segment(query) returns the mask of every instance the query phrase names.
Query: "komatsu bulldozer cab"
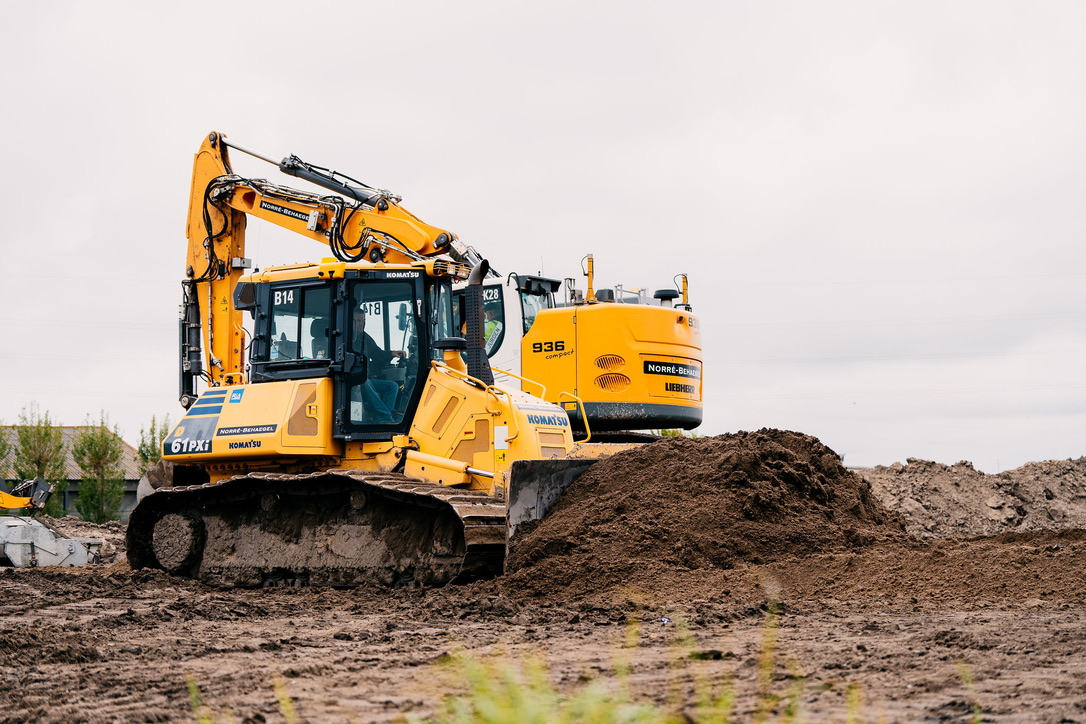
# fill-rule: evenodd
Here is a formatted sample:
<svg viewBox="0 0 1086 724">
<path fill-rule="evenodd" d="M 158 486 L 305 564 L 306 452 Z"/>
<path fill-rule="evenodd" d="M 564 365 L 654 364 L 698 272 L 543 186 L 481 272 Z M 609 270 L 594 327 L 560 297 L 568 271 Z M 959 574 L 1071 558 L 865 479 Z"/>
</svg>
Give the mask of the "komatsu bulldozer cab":
<svg viewBox="0 0 1086 724">
<path fill-rule="evenodd" d="M 431 360 L 441 360 L 441 352 L 434 349 L 433 341 L 453 336 L 451 289 L 447 279 L 428 277 L 421 268 L 359 269 L 344 265 L 340 275 L 317 274 L 317 265 L 302 267 L 279 267 L 254 276 L 254 282 L 239 284 L 236 305 L 253 313 L 254 327 L 249 364 L 252 383 L 329 377 L 332 381 L 333 437 L 349 440 L 384 440 L 408 432 Z"/>
</svg>

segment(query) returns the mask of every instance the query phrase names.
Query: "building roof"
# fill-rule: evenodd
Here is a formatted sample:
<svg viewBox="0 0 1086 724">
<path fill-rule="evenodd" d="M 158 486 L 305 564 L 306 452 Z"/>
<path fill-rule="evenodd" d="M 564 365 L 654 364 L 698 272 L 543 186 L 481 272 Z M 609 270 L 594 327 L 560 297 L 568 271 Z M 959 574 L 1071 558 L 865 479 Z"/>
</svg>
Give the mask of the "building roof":
<svg viewBox="0 0 1086 724">
<path fill-rule="evenodd" d="M 65 451 L 65 480 L 80 480 L 83 476 L 82 472 L 72 455 L 72 450 L 74 441 L 79 432 L 92 428 L 85 426 L 56 426 L 61 430 Z M 138 455 L 135 448 L 121 438 L 122 450 L 121 465 L 124 478 L 131 480 L 140 478 L 141 474 L 139 470 Z M 0 473 L 5 481 L 14 478 L 12 459 L 18 446 L 18 437 L 14 426 L 2 426 L 0 430 L 0 434 L 5 436 L 13 452 L 0 465 Z"/>
</svg>

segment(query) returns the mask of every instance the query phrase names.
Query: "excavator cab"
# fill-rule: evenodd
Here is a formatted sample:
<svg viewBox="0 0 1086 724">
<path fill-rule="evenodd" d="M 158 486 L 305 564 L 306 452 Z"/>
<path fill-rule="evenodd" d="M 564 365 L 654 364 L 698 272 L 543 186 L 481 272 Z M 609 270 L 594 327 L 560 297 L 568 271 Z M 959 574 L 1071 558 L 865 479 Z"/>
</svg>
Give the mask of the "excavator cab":
<svg viewBox="0 0 1086 724">
<path fill-rule="evenodd" d="M 554 294 L 561 286 L 561 281 L 537 276 L 523 275 L 514 275 L 521 308 L 523 333 L 528 334 L 538 314 L 543 310 L 555 308 Z"/>
<path fill-rule="evenodd" d="M 495 360 L 507 337 L 516 341 L 516 334 L 507 335 L 510 322 L 514 318 L 506 308 L 507 300 L 500 280 L 489 279 L 483 282 L 483 292 L 482 290 L 484 327 L 483 333 L 484 349 L 488 358 Z M 466 316 L 465 290 L 462 286 L 454 291 L 453 304 L 453 316 L 456 328 L 461 335 L 466 333 Z"/>
<path fill-rule="evenodd" d="M 254 333 L 250 359 L 250 379 L 255 383 L 328 378 L 332 390 L 333 437 L 349 440 L 385 440 L 408 431 L 431 360 L 441 360 L 441 353 L 432 342 L 452 335 L 450 282 L 425 276 L 422 270 L 345 270 L 342 278 L 330 280 L 298 275 L 298 267 L 271 269 L 263 273 L 267 282 L 242 282 L 252 303 L 245 306 L 254 316 Z"/>
<path fill-rule="evenodd" d="M 489 278 L 482 285 L 489 325 L 504 332 L 487 334 L 485 349 L 496 370 L 507 370 L 542 387 L 544 399 L 563 407 L 577 431 L 617 432 L 666 428 L 694 429 L 702 421 L 701 344 L 699 324 L 687 301 L 685 276 L 681 289 L 659 289 L 651 300 L 644 289 L 604 288 L 594 291 L 591 260 L 588 256 L 588 292 L 576 289 L 568 278 L 565 302 L 557 303 L 555 297 L 563 282 L 541 276 L 510 274 L 506 280 Z M 583 400 L 583 410 L 570 400 L 573 395 Z"/>
<path fill-rule="evenodd" d="M 485 320 L 484 333 L 484 348 L 487 355 L 496 366 L 505 369 L 517 369 L 520 365 L 520 340 L 531 328 L 538 314 L 543 310 L 556 308 L 554 293 L 562 286 L 560 281 L 539 276 L 519 275 L 513 272 L 505 282 L 500 278 L 489 278 L 483 282 L 483 296 Z M 464 288 L 459 288 L 454 293 L 454 315 L 458 325 L 463 329 L 464 317 L 459 310 L 463 308 Z"/>
</svg>

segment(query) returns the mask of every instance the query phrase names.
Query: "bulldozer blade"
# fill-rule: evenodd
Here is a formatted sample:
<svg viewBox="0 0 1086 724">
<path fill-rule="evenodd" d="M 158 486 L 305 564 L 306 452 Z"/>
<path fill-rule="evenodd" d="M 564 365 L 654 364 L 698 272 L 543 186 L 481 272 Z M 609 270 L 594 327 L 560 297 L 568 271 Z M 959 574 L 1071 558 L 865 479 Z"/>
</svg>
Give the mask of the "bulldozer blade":
<svg viewBox="0 0 1086 724">
<path fill-rule="evenodd" d="M 542 460 L 520 460 L 513 463 L 509 472 L 507 542 L 511 540 L 518 526 L 528 522 L 541 520 L 547 513 L 566 489 L 597 460 L 593 459 L 546 459 Z"/>
</svg>

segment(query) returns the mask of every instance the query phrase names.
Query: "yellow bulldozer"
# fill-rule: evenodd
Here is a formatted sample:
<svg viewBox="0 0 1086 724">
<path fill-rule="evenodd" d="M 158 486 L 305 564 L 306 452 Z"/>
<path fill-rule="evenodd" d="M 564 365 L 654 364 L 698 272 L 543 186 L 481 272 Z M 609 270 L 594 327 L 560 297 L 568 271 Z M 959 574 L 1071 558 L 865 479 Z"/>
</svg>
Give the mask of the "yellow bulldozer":
<svg viewBox="0 0 1086 724">
<path fill-rule="evenodd" d="M 144 479 L 127 531 L 128 562 L 225 585 L 300 584 L 348 586 L 373 581 L 386 585 L 433 585 L 500 574 L 509 534 L 520 521 L 540 517 L 566 485 L 601 451 L 575 448 L 569 411 L 578 416 L 582 440 L 591 438 L 591 418 L 572 384 L 553 391 L 523 375 L 498 371 L 519 384 L 497 386 L 486 348 L 488 263 L 450 232 L 428 225 L 406 210 L 396 195 L 292 156 L 277 162 L 210 133 L 195 156 L 187 227 L 188 249 L 179 326 L 180 400 L 187 412 L 162 443 L 163 462 Z M 262 218 L 329 247 L 334 255 L 316 262 L 252 270 L 244 251 L 247 217 Z M 637 360 L 637 364 L 671 365 L 675 380 L 697 380 L 695 397 L 700 421 L 700 344 L 689 308 L 672 310 L 684 320 L 667 329 L 666 354 Z M 315 184 L 325 191 L 305 191 L 233 173 L 230 149 L 273 163 L 284 173 Z"/>
</svg>

